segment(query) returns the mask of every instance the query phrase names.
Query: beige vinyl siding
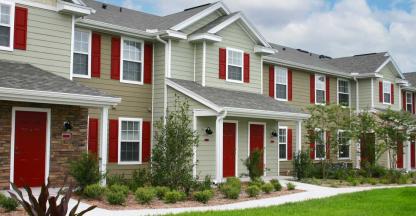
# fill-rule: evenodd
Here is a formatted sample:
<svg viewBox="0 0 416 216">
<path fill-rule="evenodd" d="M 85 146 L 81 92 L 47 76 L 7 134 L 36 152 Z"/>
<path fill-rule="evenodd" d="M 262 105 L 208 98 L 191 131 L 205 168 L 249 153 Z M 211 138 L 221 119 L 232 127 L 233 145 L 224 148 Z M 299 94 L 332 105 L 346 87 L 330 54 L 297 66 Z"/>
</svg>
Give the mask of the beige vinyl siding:
<svg viewBox="0 0 416 216">
<path fill-rule="evenodd" d="M 202 84 L 202 80 L 203 60 L 203 52 L 202 43 L 195 44 L 196 47 L 195 48 L 195 82 Z"/>
<path fill-rule="evenodd" d="M 359 84 L 359 103 L 360 109 L 364 110 L 368 110 L 371 109 L 371 86 L 372 79 L 370 78 L 366 79 L 360 79 L 358 80 Z M 378 90 L 378 82 L 377 84 L 374 80 L 374 85 L 377 85 L 377 92 Z M 378 96 L 378 93 L 374 93 L 375 95 L 377 94 Z"/>
<path fill-rule="evenodd" d="M 161 43 L 155 43 L 154 46 L 154 57 L 153 90 L 153 117 L 154 121 L 159 120 L 164 114 L 164 97 L 165 91 L 164 93 L 165 85 L 165 45 Z"/>
<path fill-rule="evenodd" d="M 390 64 L 389 62 L 379 73 L 384 76 L 383 77 L 383 78 L 374 79 L 374 92 L 375 92 L 374 96 L 374 100 L 375 108 L 383 109 L 387 109 L 389 107 L 394 110 L 400 110 L 401 108 L 401 99 L 400 101 L 401 95 L 399 90 L 399 86 L 395 83 L 396 79 L 400 78 L 391 62 Z M 394 104 L 383 104 L 383 103 L 379 101 L 379 81 L 388 81 L 394 84 Z"/>
<path fill-rule="evenodd" d="M 56 6 L 57 4 L 57 0 L 29 0 L 32 2 L 43 4 L 51 6 Z"/>
<path fill-rule="evenodd" d="M 27 50 L 21 50 L 15 49 L 12 51 L 0 51 L 0 59 L 6 60 L 17 61 L 31 64 L 35 66 L 58 75 L 69 79 L 70 74 L 72 23 L 72 17 L 69 15 L 60 14 L 54 11 L 20 5 L 15 5 L 28 8 L 27 44 Z"/>
<path fill-rule="evenodd" d="M 194 45 L 186 40 L 180 40 L 178 41 L 171 41 L 171 77 L 173 78 L 194 81 L 194 59 L 197 60 L 194 57 Z"/>
<path fill-rule="evenodd" d="M 222 38 L 222 42 L 214 43 L 207 43 L 206 64 L 206 84 L 207 86 L 224 88 L 233 90 L 257 93 L 261 93 L 261 56 L 254 53 L 254 45 L 257 45 L 240 26 L 237 22 L 230 25 L 216 34 L 220 35 L 223 39 Z M 218 71 L 219 69 L 219 48 L 226 48 L 230 48 L 239 49 L 245 52 L 250 54 L 250 83 L 238 83 L 228 82 L 224 80 L 219 79 Z"/>
<path fill-rule="evenodd" d="M 152 84 L 147 84 L 139 85 L 122 83 L 118 80 L 111 80 L 111 39 L 113 35 L 101 33 L 101 71 L 100 78 L 96 78 L 92 77 L 91 79 L 77 78 L 74 77 L 74 80 L 88 86 L 102 91 L 114 96 L 122 97 L 121 103 L 109 110 L 109 119 L 117 120 L 120 117 L 141 118 L 145 121 L 152 121 Z M 110 174 L 125 174 L 129 176 L 133 170 L 146 165 L 119 165 L 115 163 L 108 163 L 108 170 Z M 100 118 L 100 110 L 92 108 L 89 111 L 89 118 Z"/>
</svg>

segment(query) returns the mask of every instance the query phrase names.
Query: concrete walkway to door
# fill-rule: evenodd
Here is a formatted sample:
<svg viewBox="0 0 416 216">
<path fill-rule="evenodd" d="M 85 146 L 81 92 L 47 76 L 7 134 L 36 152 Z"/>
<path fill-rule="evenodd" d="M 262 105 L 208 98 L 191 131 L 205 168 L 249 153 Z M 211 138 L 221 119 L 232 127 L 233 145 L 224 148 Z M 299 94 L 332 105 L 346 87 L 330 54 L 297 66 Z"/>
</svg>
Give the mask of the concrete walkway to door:
<svg viewBox="0 0 416 216">
<path fill-rule="evenodd" d="M 279 205 L 291 202 L 298 202 L 313 199 L 324 198 L 341 194 L 384 188 L 393 188 L 409 186 L 416 187 L 416 185 L 386 186 L 362 187 L 334 188 L 325 187 L 301 183 L 282 179 L 281 182 L 283 186 L 290 182 L 294 183 L 298 189 L 305 190 L 304 192 L 276 197 L 247 201 L 236 203 L 223 205 L 198 207 L 179 208 L 157 209 L 124 210 L 109 210 L 98 208 L 87 214 L 87 216 L 127 216 L 156 215 L 173 214 L 187 212 L 216 211 L 214 210 L 234 210 Z M 84 209 L 89 206 L 81 202 L 79 209 Z M 75 204 L 74 200 L 71 204 Z"/>
</svg>

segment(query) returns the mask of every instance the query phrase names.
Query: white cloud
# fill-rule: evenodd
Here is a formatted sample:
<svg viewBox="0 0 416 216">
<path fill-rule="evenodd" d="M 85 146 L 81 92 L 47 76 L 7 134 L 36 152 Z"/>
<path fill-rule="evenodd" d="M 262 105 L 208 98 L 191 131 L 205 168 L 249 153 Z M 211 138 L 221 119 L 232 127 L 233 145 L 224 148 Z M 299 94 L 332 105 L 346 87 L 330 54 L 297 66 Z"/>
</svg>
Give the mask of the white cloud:
<svg viewBox="0 0 416 216">
<path fill-rule="evenodd" d="M 242 10 L 247 16 L 265 36 L 270 41 L 336 57 L 341 56 L 348 56 L 360 53 L 364 53 L 384 51 L 390 51 L 403 71 L 416 71 L 416 0 L 411 0 L 412 6 L 406 11 L 394 7 L 400 0 L 391 3 L 393 9 L 388 11 L 370 7 L 365 0 L 339 0 L 333 5 L 324 0 L 257 0 L 253 1 L 241 0 L 223 0 L 233 11 Z M 141 0 L 144 2 L 152 4 L 156 10 L 163 14 L 177 12 L 189 7 L 209 2 L 209 0 Z M 126 2 L 135 0 L 123 0 Z"/>
</svg>

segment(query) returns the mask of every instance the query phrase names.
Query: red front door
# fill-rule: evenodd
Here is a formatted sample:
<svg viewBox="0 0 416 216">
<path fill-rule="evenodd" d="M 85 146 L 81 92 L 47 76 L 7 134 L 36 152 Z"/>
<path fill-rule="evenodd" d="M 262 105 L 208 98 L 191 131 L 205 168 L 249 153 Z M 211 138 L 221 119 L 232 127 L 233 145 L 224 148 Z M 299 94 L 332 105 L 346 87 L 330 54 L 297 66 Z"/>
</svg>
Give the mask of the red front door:
<svg viewBox="0 0 416 216">
<path fill-rule="evenodd" d="M 416 158 L 415 156 L 416 152 L 416 148 L 415 148 L 416 146 L 414 141 L 412 142 L 411 143 L 411 168 L 416 168 Z"/>
<path fill-rule="evenodd" d="M 47 122 L 47 112 L 16 111 L 15 116 L 15 134 L 14 141 L 15 139 L 14 158 L 14 183 L 18 186 L 28 186 L 32 187 L 37 186 L 41 186 L 45 181 L 45 168 L 46 146 Z"/>
<path fill-rule="evenodd" d="M 224 123 L 223 126 L 223 177 L 231 177 L 235 176 L 235 164 L 236 156 L 235 158 L 236 152 L 236 124 L 234 123 Z"/>
<path fill-rule="evenodd" d="M 256 150 L 258 150 L 262 152 L 263 154 L 264 142 L 264 125 L 256 124 L 250 124 L 250 148 L 250 155 Z M 264 166 L 264 159 L 265 158 L 261 157 L 261 161 L 259 165 L 262 170 L 263 170 Z"/>
</svg>

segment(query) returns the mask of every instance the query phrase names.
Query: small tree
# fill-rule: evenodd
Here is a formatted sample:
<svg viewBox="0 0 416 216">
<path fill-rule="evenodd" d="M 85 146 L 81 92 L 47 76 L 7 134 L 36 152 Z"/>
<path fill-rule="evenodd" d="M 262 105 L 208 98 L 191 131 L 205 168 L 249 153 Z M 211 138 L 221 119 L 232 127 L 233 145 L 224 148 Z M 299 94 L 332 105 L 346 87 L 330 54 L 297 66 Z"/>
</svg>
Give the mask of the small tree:
<svg viewBox="0 0 416 216">
<path fill-rule="evenodd" d="M 409 112 L 395 111 L 388 109 L 387 111 L 378 113 L 379 123 L 380 126 L 377 129 L 377 133 L 379 141 L 376 146 L 376 160 L 378 160 L 385 152 L 389 152 L 390 166 L 392 168 L 396 168 L 397 162 L 397 155 L 400 143 L 403 149 L 403 143 L 410 139 L 410 134 L 409 130 L 414 128 L 416 125 L 416 120 Z"/>
<path fill-rule="evenodd" d="M 246 167 L 248 171 L 248 175 L 249 175 L 251 181 L 253 181 L 256 179 L 260 178 L 263 174 L 263 151 L 258 149 L 257 149 L 253 152 L 252 152 L 248 158 L 244 160 L 244 164 Z"/>
<path fill-rule="evenodd" d="M 316 148 L 311 150 L 316 152 L 317 155 L 323 155 L 324 159 L 320 161 L 322 168 L 322 174 L 323 178 L 327 178 L 327 169 L 331 161 L 330 153 L 334 153 L 337 154 L 339 150 L 339 146 L 343 140 L 338 139 L 338 133 L 340 130 L 344 131 L 344 138 L 349 139 L 351 136 L 350 129 L 351 131 L 351 122 L 353 121 L 353 117 L 350 109 L 342 107 L 338 105 L 331 105 L 325 106 L 319 105 L 315 105 L 307 108 L 311 116 L 311 117 L 305 121 L 305 125 L 307 132 L 307 143 L 322 143 L 326 148 Z M 326 137 L 320 136 L 317 130 L 326 132 Z"/>
<path fill-rule="evenodd" d="M 192 174 L 193 165 L 192 161 L 193 157 L 193 148 L 197 146 L 199 142 L 198 136 L 191 126 L 192 120 L 190 117 L 189 104 L 185 99 L 182 103 L 176 95 L 175 102 L 175 106 L 173 111 L 168 110 L 165 119 L 161 118 L 156 124 L 155 143 L 153 149 L 151 165 L 152 169 L 152 180 L 154 185 L 165 186 L 175 189 L 187 189 L 193 179 Z"/>
</svg>

